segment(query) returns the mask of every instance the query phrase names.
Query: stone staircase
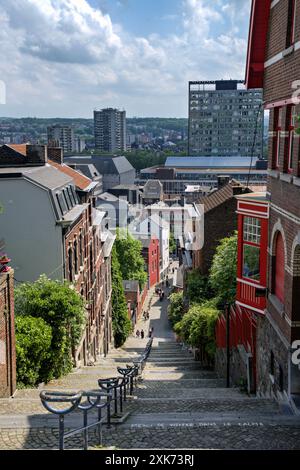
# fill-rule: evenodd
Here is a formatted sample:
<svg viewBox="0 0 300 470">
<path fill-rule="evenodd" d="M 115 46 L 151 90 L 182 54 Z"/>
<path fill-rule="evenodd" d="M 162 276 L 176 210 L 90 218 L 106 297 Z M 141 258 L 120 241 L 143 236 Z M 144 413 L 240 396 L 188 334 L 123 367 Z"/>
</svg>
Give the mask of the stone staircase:
<svg viewBox="0 0 300 470">
<path fill-rule="evenodd" d="M 202 422 L 237 422 L 241 421 L 254 422 L 267 422 L 282 421 L 290 423 L 295 420 L 291 412 L 282 409 L 275 400 L 251 397 L 235 388 L 227 389 L 224 380 L 217 377 L 214 371 L 201 368 L 200 363 L 196 362 L 188 351 L 183 349 L 181 345 L 173 341 L 161 341 L 157 340 L 153 347 L 143 374 L 143 380 L 136 391 L 137 399 L 130 406 L 131 414 L 126 424 L 131 425 L 155 426 L 175 424 L 196 424 Z"/>
</svg>

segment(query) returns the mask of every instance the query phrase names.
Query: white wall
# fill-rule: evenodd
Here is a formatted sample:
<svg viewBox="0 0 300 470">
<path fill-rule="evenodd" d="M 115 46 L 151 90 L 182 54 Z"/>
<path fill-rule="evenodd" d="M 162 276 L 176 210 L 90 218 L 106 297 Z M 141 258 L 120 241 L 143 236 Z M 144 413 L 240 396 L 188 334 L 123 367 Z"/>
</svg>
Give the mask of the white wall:
<svg viewBox="0 0 300 470">
<path fill-rule="evenodd" d="M 15 270 L 15 279 L 22 281 L 34 281 L 43 273 L 54 279 L 63 279 L 63 260 L 61 227 L 57 226 L 50 200 L 50 196 L 47 191 L 21 178 L 0 180 L 0 200 L 4 210 L 0 215 L 0 238 L 5 240 L 5 251 L 12 260 L 11 265 Z"/>
</svg>

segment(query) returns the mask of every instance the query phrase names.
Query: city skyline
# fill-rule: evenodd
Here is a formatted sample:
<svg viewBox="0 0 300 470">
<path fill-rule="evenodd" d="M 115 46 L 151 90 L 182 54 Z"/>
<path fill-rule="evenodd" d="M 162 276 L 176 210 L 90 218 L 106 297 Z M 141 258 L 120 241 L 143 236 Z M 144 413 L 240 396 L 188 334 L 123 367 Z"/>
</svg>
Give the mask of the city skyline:
<svg viewBox="0 0 300 470">
<path fill-rule="evenodd" d="M 92 117 L 93 109 L 108 107 L 126 108 L 128 117 L 187 117 L 187 93 L 189 80 L 244 78 L 250 0 L 218 0 L 212 3 L 205 0 L 168 0 L 151 2 L 131 0 L 124 1 L 86 0 L 25 0 L 8 2 L 0 0 L 2 29 L 1 36 L 4 53 L 0 67 L 0 80 L 6 84 L 6 104 L 0 104 L 0 115 L 7 117 L 33 116 L 38 117 Z"/>
</svg>

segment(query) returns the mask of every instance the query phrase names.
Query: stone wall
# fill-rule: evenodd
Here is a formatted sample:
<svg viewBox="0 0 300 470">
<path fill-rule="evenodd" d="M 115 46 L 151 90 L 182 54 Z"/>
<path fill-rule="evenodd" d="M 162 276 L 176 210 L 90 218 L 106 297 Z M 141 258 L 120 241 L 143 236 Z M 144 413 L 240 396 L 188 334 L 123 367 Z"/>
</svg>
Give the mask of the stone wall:
<svg viewBox="0 0 300 470">
<path fill-rule="evenodd" d="M 267 397 L 271 396 L 276 397 L 279 391 L 281 393 L 288 392 L 288 366 L 290 358 L 288 349 L 267 318 L 263 317 L 259 317 L 257 327 L 257 379 L 258 384 L 257 391 L 258 395 Z M 272 353 L 273 355 L 273 374 L 271 364 L 272 360 Z"/>
<path fill-rule="evenodd" d="M 255 393 L 254 372 L 252 368 L 252 354 L 247 353 L 243 345 L 239 345 L 235 348 L 231 348 L 230 355 L 230 387 L 239 387 L 249 393 Z M 216 372 L 220 378 L 226 378 L 227 374 L 227 353 L 226 348 L 219 348 L 216 353 L 215 360 L 215 368 Z"/>
</svg>

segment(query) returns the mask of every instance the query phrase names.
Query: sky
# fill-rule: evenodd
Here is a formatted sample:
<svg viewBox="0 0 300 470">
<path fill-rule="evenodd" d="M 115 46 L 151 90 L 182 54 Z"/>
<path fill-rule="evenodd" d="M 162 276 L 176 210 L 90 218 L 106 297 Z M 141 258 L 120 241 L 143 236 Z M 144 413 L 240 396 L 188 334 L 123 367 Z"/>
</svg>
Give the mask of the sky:
<svg viewBox="0 0 300 470">
<path fill-rule="evenodd" d="M 251 0 L 0 0 L 0 116 L 23 117 L 73 117 L 92 118 L 94 108 L 115 107 L 126 110 L 128 117 L 188 117 L 188 80 L 244 79 Z M 4 101 L 4 88 L 7 96 Z"/>
</svg>

